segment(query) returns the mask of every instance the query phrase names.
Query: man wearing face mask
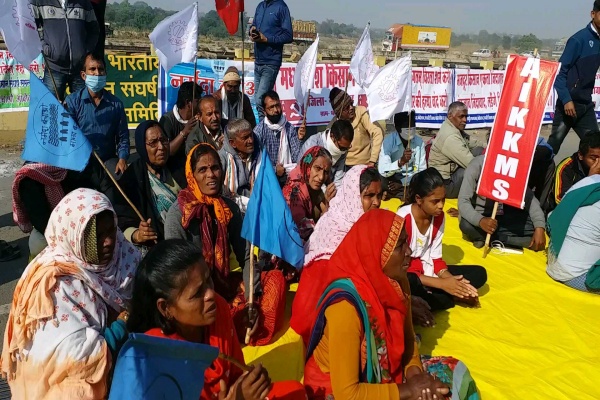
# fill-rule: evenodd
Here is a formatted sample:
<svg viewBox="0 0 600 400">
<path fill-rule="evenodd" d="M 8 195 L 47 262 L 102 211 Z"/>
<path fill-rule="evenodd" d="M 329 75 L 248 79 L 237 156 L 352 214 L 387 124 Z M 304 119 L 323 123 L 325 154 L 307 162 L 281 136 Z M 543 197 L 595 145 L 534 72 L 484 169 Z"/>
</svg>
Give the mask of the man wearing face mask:
<svg viewBox="0 0 600 400">
<path fill-rule="evenodd" d="M 331 129 L 325 131 L 311 136 L 305 141 L 300 153 L 303 154 L 309 149 L 314 146 L 323 147 L 328 150 L 332 157 L 332 166 L 331 173 L 334 177 L 334 181 L 327 190 L 332 190 L 340 185 L 345 174 L 346 158 L 348 152 L 352 146 L 352 142 L 354 137 L 354 130 L 350 121 L 338 120 L 333 123 Z"/>
<path fill-rule="evenodd" d="M 130 143 L 128 125 L 123 103 L 115 96 L 104 89 L 106 84 L 106 75 L 104 61 L 94 54 L 90 53 L 86 55 L 80 77 L 85 81 L 86 86 L 68 96 L 65 102 L 68 111 L 91 143 L 94 150 L 109 169 L 118 179 L 126 169 L 129 156 Z"/>
<path fill-rule="evenodd" d="M 222 113 L 222 126 L 226 127 L 229 121 L 243 118 L 251 124 L 252 130 L 256 125 L 256 121 L 249 97 L 240 91 L 241 78 L 236 67 L 232 66 L 226 70 L 223 80 L 223 83 L 220 89 L 214 93 L 214 97 L 218 100 L 219 106 Z M 241 100 L 243 95 L 243 101 Z"/>
<path fill-rule="evenodd" d="M 275 169 L 279 182 L 283 186 L 287 178 L 286 172 L 294 168 L 301 155 L 301 140 L 303 140 L 306 132 L 305 127 L 301 127 L 297 129 L 289 123 L 283 113 L 279 96 L 275 91 L 267 91 L 263 97 L 261 102 L 265 113 L 265 118 L 255 127 L 254 132 L 261 147 L 266 151 Z"/>
<path fill-rule="evenodd" d="M 380 152 L 378 168 L 380 175 L 383 177 L 382 184 L 384 191 L 387 191 L 388 197 L 402 198 L 403 194 L 404 186 L 408 184 L 414 174 L 423 171 L 427 168 L 425 145 L 422 139 L 416 135 L 415 120 L 415 112 L 411 111 L 412 114 L 410 120 L 408 112 L 397 113 L 394 117 L 394 125 L 397 131 L 386 135 Z"/>
</svg>

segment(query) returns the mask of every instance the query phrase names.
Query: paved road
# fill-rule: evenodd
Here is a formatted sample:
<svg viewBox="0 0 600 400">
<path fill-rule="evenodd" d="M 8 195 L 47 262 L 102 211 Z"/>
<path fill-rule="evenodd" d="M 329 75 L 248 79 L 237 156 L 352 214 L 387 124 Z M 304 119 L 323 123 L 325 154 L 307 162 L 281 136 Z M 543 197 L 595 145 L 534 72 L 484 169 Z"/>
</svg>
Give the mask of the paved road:
<svg viewBox="0 0 600 400">
<path fill-rule="evenodd" d="M 10 262 L 0 263 L 0 334 L 3 335 L 13 293 L 17 281 L 26 267 L 28 258 L 28 241 L 26 236 L 14 225 L 12 217 L 12 195 L 11 190 L 14 171 L 20 166 L 19 154 L 14 151 L 9 151 L 0 149 L 0 239 L 19 246 L 22 254 L 20 258 Z M 576 151 L 579 141 L 574 132 L 570 133 L 562 147 L 557 160 L 561 160 Z M 549 130 L 544 128 L 542 135 L 547 137 Z"/>
</svg>

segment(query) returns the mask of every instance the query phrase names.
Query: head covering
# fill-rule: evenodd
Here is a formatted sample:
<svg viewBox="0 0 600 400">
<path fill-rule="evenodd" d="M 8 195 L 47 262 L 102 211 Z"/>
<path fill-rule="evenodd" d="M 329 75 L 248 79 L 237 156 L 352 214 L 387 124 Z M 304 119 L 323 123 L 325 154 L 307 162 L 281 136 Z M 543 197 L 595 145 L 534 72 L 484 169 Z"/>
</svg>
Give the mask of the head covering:
<svg viewBox="0 0 600 400">
<path fill-rule="evenodd" d="M 305 304 L 311 305 L 301 320 L 292 325 L 293 329 L 304 337 L 313 330 L 318 312 L 317 306 L 319 298 L 330 284 L 341 279 L 350 279 L 355 287 L 361 299 L 366 305 L 375 341 L 384 383 L 386 375 L 389 382 L 402 383 L 402 360 L 405 347 L 404 328 L 405 319 L 408 315 L 408 300 L 397 282 L 390 279 L 384 274 L 383 269 L 395 248 L 403 228 L 404 219 L 389 211 L 376 209 L 362 215 L 350 230 L 328 262 L 323 260 L 323 267 L 311 282 L 301 281 L 300 285 L 306 284 L 314 287 L 314 298 Z M 365 346 L 363 337 L 362 356 L 363 365 L 365 361 Z M 334 292 L 329 292 L 324 301 Z"/>
<path fill-rule="evenodd" d="M 87 228 L 90 224 L 94 225 L 95 217 L 105 211 L 111 211 L 116 228 L 117 220 L 110 202 L 106 196 L 94 190 L 88 189 L 78 189 L 65 196 L 52 212 L 45 234 L 48 246 L 29 264 L 18 283 L 13 295 L 13 301 L 7 325 L 2 355 L 2 372 L 12 375 L 16 370 L 16 355 L 31 347 L 31 342 L 39 326 L 51 320 L 54 326 L 61 329 L 60 334 L 45 338 L 44 355 L 53 354 L 50 350 L 68 338 L 69 330 L 74 331 L 80 330 L 81 326 L 96 325 L 100 317 L 106 317 L 105 311 L 99 311 L 101 302 L 92 301 L 80 302 L 77 306 L 77 310 L 88 316 L 89 320 L 74 321 L 68 317 L 73 311 L 73 301 L 80 296 L 70 286 L 77 280 L 90 289 L 109 306 L 115 310 L 120 311 L 131 297 L 133 274 L 140 260 L 139 251 L 130 243 L 124 239 L 122 232 L 117 228 L 113 257 L 107 265 L 97 265 L 98 256 L 88 253 L 97 249 L 96 244 L 91 245 L 88 241 L 95 240 L 96 235 Z M 71 301 L 63 294 L 62 302 L 58 299 L 64 290 L 71 297 Z M 36 359 L 37 354 L 30 352 L 29 357 Z M 81 350 L 78 346 L 74 345 L 73 352 Z M 65 353 L 64 357 L 77 357 Z"/>
<path fill-rule="evenodd" d="M 305 246 L 305 266 L 313 261 L 321 259 L 329 259 L 354 224 L 364 213 L 360 193 L 360 177 L 364 171 L 369 166 L 363 165 L 353 166 L 345 175 L 336 196 L 332 199 L 328 210 L 319 220 L 309 240 Z"/>
<path fill-rule="evenodd" d="M 336 116 L 339 116 L 339 113 L 343 110 L 343 106 L 345 106 L 348 104 L 353 104 L 352 98 L 346 92 L 342 90 L 335 86 L 330 92 L 329 99 Z"/>
<path fill-rule="evenodd" d="M 211 197 L 206 195 L 201 192 L 193 173 L 195 166 L 192 166 L 192 156 L 200 146 L 208 147 L 214 150 L 216 159 L 220 164 L 220 159 L 214 147 L 206 143 L 200 143 L 192 148 L 188 155 L 185 170 L 188 187 L 180 191 L 178 195 L 178 202 L 182 215 L 182 227 L 187 230 L 194 219 L 201 225 L 202 239 L 202 249 L 204 258 L 210 268 L 217 268 L 225 277 L 229 275 L 229 244 L 227 226 L 234 215 L 221 196 Z M 208 207 L 213 207 L 217 222 L 217 239 L 212 241 L 212 218 Z"/>
<path fill-rule="evenodd" d="M 315 224 L 313 217 L 313 205 L 310 195 L 308 182 L 309 180 L 311 167 L 317 158 L 322 157 L 332 158 L 324 147 L 314 146 L 306 151 L 297 165 L 289 174 L 288 180 L 283 189 L 283 194 L 286 201 L 292 212 L 292 217 L 298 228 L 301 236 L 303 240 L 307 240 L 314 228 Z"/>
<path fill-rule="evenodd" d="M 144 162 L 145 165 L 150 163 L 146 147 L 146 133 L 148 129 L 152 126 L 158 125 L 158 122 L 154 120 L 148 120 L 140 123 L 137 127 L 135 131 L 135 141 L 136 151 Z"/>
<path fill-rule="evenodd" d="M 51 209 L 57 205 L 64 196 L 64 191 L 62 187 L 62 181 L 67 177 L 67 170 L 40 163 L 30 163 L 23 166 L 16 172 L 12 187 L 12 192 L 13 220 L 24 233 L 28 233 L 32 231 L 33 227 L 21 200 L 19 189 L 19 185 L 23 179 L 28 178 L 41 183 L 44 187 L 46 198 Z"/>
<path fill-rule="evenodd" d="M 236 67 L 232 66 L 230 66 L 226 71 L 224 76 L 223 79 L 223 83 L 234 81 L 240 81 L 241 83 L 241 78 L 239 72 Z"/>
</svg>

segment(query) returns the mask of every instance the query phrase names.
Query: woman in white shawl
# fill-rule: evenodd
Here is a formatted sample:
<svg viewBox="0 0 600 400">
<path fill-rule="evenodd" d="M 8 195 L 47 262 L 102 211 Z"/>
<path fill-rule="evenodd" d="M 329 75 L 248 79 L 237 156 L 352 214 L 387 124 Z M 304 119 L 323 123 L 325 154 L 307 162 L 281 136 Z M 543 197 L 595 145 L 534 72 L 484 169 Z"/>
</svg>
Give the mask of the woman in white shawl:
<svg viewBox="0 0 600 400">
<path fill-rule="evenodd" d="M 108 377 L 113 355 L 119 343 L 126 338 L 124 308 L 131 296 L 133 275 L 140 259 L 138 250 L 124 239 L 122 232 L 117 227 L 116 216 L 107 197 L 94 190 L 78 189 L 65 196 L 52 212 L 45 234 L 48 245 L 27 267 L 16 287 L 6 328 L 2 352 L 1 370 L 8 380 L 14 399 L 101 399 L 107 396 Z"/>
</svg>

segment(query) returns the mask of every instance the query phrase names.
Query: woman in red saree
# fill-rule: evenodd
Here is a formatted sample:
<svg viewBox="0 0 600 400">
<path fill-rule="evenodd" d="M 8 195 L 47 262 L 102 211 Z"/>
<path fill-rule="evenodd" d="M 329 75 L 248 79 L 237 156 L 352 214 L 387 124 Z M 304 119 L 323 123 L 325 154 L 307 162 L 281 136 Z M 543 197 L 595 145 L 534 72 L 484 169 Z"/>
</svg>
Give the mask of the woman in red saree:
<svg viewBox="0 0 600 400">
<path fill-rule="evenodd" d="M 420 359 L 411 320 L 409 288 L 406 273 L 409 252 L 403 218 L 385 210 L 372 210 L 361 217 L 351 229 L 330 259 L 328 268 L 323 269 L 323 278 L 317 283 L 322 293 L 318 302 L 319 311 L 313 326 L 306 357 L 305 384 L 310 399 L 335 399 L 356 400 L 379 399 L 440 400 L 449 395 L 449 388 L 435 377 L 424 371 L 424 362 Z M 478 399 L 475 385 L 462 388 L 453 381 L 454 387 L 453 399 Z M 456 365 L 453 359 L 444 359 L 442 363 Z M 449 368 L 442 369 L 445 377 L 453 372 Z M 461 382 L 467 379 L 461 374 Z"/>
<path fill-rule="evenodd" d="M 262 273 L 256 268 L 254 279 L 255 283 L 254 292 L 258 313 L 248 322 L 248 310 L 246 306 L 249 293 L 246 289 L 249 285 L 250 246 L 241 236 L 243 218 L 239 208 L 234 201 L 222 196 L 223 169 L 219 155 L 213 147 L 205 143 L 201 143 L 193 148 L 188 155 L 186 166 L 187 188 L 179 192 L 177 202 L 170 209 L 166 218 L 164 235 L 166 239 L 185 239 L 197 245 L 202 250 L 202 257 L 208 266 L 217 293 L 223 297 L 231 306 L 231 313 L 238 332 L 240 341 L 244 340 L 245 327 L 255 326 L 250 345 L 264 345 L 269 343 L 282 324 L 285 307 L 285 280 L 281 271 L 275 270 Z M 230 272 L 230 255 L 232 251 L 243 270 L 243 286 L 241 274 Z"/>
<path fill-rule="evenodd" d="M 227 302 L 214 291 L 210 271 L 203 259 L 201 250 L 189 241 L 175 239 L 162 242 L 155 246 L 142 261 L 135 275 L 131 311 L 127 326 L 130 332 L 139 332 L 154 336 L 207 344 L 218 347 L 220 352 L 242 364 L 244 359 Z M 204 388 L 199 398 L 204 400 L 215 399 L 247 400 L 274 399 L 304 400 L 306 395 L 301 383 L 293 381 L 272 383 L 266 370 L 259 364 L 246 373 L 232 363 L 218 358 L 205 373 Z"/>
</svg>

